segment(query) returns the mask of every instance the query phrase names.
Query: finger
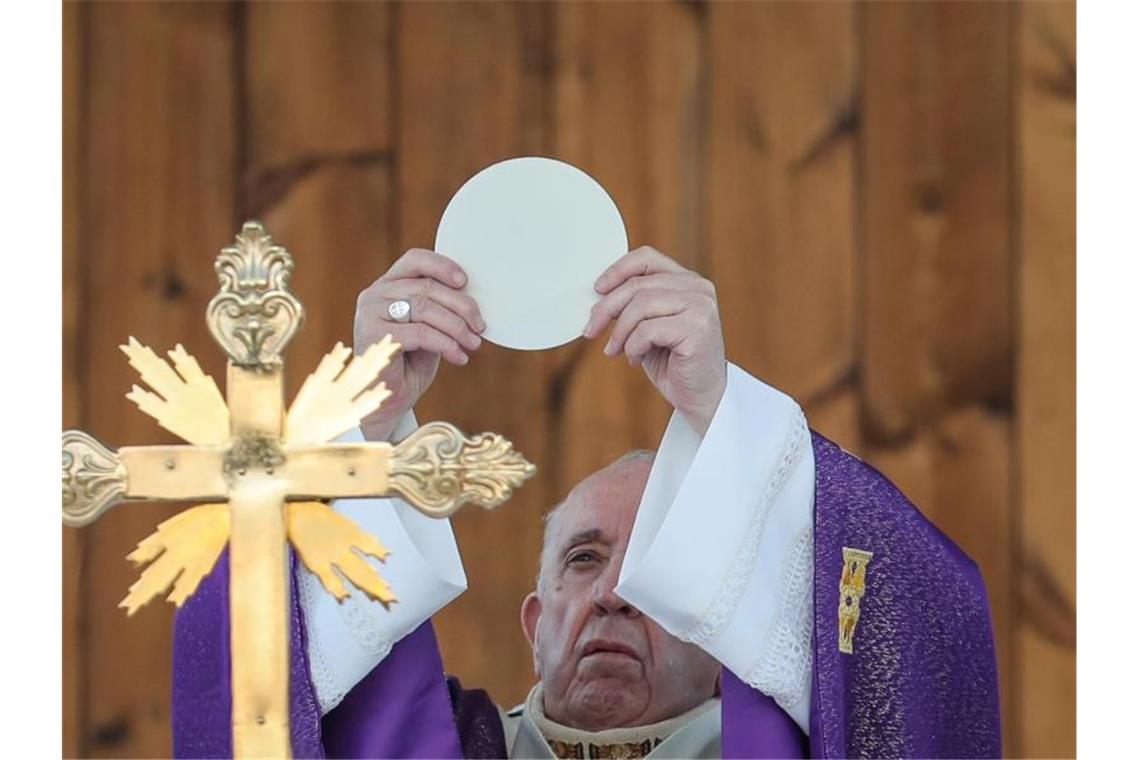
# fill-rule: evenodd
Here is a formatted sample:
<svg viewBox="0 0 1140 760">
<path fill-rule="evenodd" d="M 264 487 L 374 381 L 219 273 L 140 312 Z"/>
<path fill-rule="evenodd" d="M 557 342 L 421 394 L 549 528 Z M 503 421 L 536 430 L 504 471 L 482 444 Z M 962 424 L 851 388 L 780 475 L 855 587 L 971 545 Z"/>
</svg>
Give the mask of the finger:
<svg viewBox="0 0 1140 760">
<path fill-rule="evenodd" d="M 685 291 L 692 290 L 711 291 L 711 283 L 690 272 L 643 275 L 630 278 L 597 301 L 591 309 L 590 317 L 583 332 L 584 336 L 590 338 L 596 337 L 608 323 L 619 315 L 638 292 L 645 289 Z"/>
<path fill-rule="evenodd" d="M 413 296 L 405 300 L 411 305 L 409 322 L 426 324 L 443 333 L 468 350 L 476 350 L 481 344 L 481 340 L 460 316 L 426 296 Z M 401 324 L 391 319 L 387 313 L 387 307 L 392 301 L 381 299 L 384 310 L 382 319 L 386 323 Z"/>
<path fill-rule="evenodd" d="M 603 272 L 595 282 L 595 290 L 600 293 L 607 293 L 630 277 L 658 273 L 688 271 L 679 264 L 650 246 L 641 246 L 623 256 Z"/>
<path fill-rule="evenodd" d="M 624 351 L 626 341 L 637 326 L 643 321 L 647 319 L 676 315 L 692 304 L 693 295 L 676 291 L 656 290 L 640 290 L 630 301 L 620 314 L 604 350 L 605 355 L 615 356 Z"/>
<path fill-rule="evenodd" d="M 412 248 L 399 258 L 380 279 L 384 281 L 413 278 L 428 277 L 453 287 L 463 287 L 467 282 L 467 276 L 463 269 L 452 259 L 430 250 L 421 248 Z"/>
<path fill-rule="evenodd" d="M 430 325 L 414 322 L 410 323 L 388 323 L 385 328 L 401 346 L 402 351 L 408 353 L 421 350 L 437 354 L 453 364 L 462 365 L 468 363 L 469 357 L 455 340 Z"/>
<path fill-rule="evenodd" d="M 663 348 L 682 356 L 688 356 L 689 338 L 694 334 L 687 311 L 677 315 L 647 319 L 639 323 L 625 342 L 624 351 L 632 363 L 640 363 L 648 352 L 655 348 Z"/>
<path fill-rule="evenodd" d="M 418 296 L 427 298 L 435 301 L 445 308 L 461 317 L 472 331 L 480 333 L 487 328 L 476 301 L 469 295 L 430 278 L 414 278 L 377 283 L 376 295 L 389 300 L 384 304 L 381 316 L 386 316 L 387 303 L 399 299 L 411 300 Z M 415 310 L 413 302 L 413 315 Z"/>
</svg>

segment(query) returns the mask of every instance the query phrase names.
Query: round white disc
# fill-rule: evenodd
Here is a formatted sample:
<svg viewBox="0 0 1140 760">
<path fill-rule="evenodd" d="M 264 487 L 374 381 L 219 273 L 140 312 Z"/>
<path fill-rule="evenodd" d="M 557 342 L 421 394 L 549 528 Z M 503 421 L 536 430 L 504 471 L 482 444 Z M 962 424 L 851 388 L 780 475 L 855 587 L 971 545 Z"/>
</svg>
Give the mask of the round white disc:
<svg viewBox="0 0 1140 760">
<path fill-rule="evenodd" d="M 461 264 L 469 278 L 466 290 L 478 303 L 487 326 L 482 337 L 506 348 L 534 350 L 556 347 L 579 337 L 598 296 L 593 287 L 596 278 L 629 249 L 623 220 L 613 200 L 591 176 L 567 163 L 542 157 L 524 157 L 493 164 L 473 176 L 456 193 L 444 211 L 436 235 L 435 250 Z"/>
</svg>

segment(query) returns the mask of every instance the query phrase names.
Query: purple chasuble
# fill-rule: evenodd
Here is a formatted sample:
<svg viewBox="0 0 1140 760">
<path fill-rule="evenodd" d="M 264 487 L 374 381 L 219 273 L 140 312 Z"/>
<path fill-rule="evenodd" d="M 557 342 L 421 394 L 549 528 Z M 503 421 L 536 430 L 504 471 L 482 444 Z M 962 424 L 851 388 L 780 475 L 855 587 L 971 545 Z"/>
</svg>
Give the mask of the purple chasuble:
<svg viewBox="0 0 1140 760">
<path fill-rule="evenodd" d="M 756 691 L 725 669 L 722 675 L 722 753 L 724 758 L 852 757 L 999 757 L 1000 731 L 996 668 L 988 602 L 978 567 L 932 524 L 881 474 L 821 436 L 812 433 L 816 465 L 814 615 L 814 654 L 809 737 L 768 696 Z M 304 628 L 294 582 L 292 610 L 291 720 L 294 754 L 298 757 L 505 757 L 507 749 L 497 710 L 484 691 L 462 689 L 455 679 L 446 679 L 431 623 L 426 622 L 394 646 L 389 655 L 322 719 L 309 675 Z M 232 755 L 228 614 L 228 555 L 224 553 L 216 568 L 176 615 L 172 715 L 176 757 L 228 757 Z M 866 587 L 851 655 L 838 650 L 839 587 L 845 547 L 874 552 L 865 574 Z"/>
<path fill-rule="evenodd" d="M 989 606 L 981 574 L 974 562 L 924 517 L 888 479 L 823 436 L 813 433 L 816 472 L 814 562 L 814 645 L 811 726 L 812 757 L 1000 757 L 1001 737 L 997 672 Z M 865 589 L 851 655 L 838 650 L 839 589 L 844 547 L 874 552 L 865 572 Z"/>
</svg>

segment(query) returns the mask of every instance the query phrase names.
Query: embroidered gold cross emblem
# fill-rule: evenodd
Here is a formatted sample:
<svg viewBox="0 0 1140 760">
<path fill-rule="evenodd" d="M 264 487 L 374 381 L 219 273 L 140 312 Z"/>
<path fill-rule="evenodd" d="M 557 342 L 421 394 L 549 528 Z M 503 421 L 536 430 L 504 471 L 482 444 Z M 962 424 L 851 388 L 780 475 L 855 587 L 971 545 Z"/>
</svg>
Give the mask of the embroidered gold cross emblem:
<svg viewBox="0 0 1140 760">
<path fill-rule="evenodd" d="M 843 567 L 840 583 L 839 614 L 839 650 L 844 653 L 853 654 L 853 638 L 860 614 L 860 600 L 865 592 L 865 580 L 866 568 L 873 556 L 873 552 L 843 547 Z"/>
</svg>

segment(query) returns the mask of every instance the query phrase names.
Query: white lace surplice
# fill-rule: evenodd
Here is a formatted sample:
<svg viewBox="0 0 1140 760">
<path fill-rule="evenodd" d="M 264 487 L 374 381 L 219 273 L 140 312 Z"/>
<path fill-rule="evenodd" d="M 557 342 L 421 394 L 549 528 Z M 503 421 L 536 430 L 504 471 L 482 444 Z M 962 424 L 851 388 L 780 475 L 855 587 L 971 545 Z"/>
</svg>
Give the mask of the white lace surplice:
<svg viewBox="0 0 1140 760">
<path fill-rule="evenodd" d="M 807 733 L 811 671 L 813 458 L 807 426 L 798 404 L 730 363 L 726 393 L 703 440 L 675 413 L 661 442 L 639 509 L 616 591 L 677 637 L 698 644 L 747 683 L 773 697 Z M 466 580 L 449 522 L 425 517 L 397 498 L 338 501 L 333 506 L 375 534 L 393 551 L 387 565 L 375 564 L 403 600 L 388 611 L 356 594 L 340 605 L 320 588 L 319 581 L 305 569 L 299 572 L 302 607 L 308 623 L 310 665 L 322 713 L 330 710 L 385 657 L 392 645 L 466 589 Z M 410 413 L 397 430 L 396 440 L 416 427 Z M 361 440 L 359 430 L 341 440 Z"/>
<path fill-rule="evenodd" d="M 661 444 L 640 505 L 616 591 L 678 638 L 698 644 L 747 683 L 774 698 L 807 733 L 811 669 L 814 462 L 806 420 L 795 401 L 730 364 L 725 394 L 703 439 L 691 428 L 680 414 L 674 413 Z"/>
<path fill-rule="evenodd" d="M 392 552 L 384 564 L 371 557 L 365 558 L 395 590 L 398 601 L 387 610 L 350 586 L 353 593 L 341 603 L 325 591 L 317 577 L 301 565 L 297 575 L 300 601 L 307 625 L 310 668 L 318 701 L 323 715 L 335 707 L 388 653 L 393 645 L 467 589 L 467 582 L 450 523 L 425 516 L 400 499 L 339 499 L 332 507 L 375 535 Z M 413 414 L 407 414 L 392 436 L 398 441 L 418 427 Z M 363 442 L 361 430 L 353 429 L 336 440 L 344 442 Z"/>
</svg>

